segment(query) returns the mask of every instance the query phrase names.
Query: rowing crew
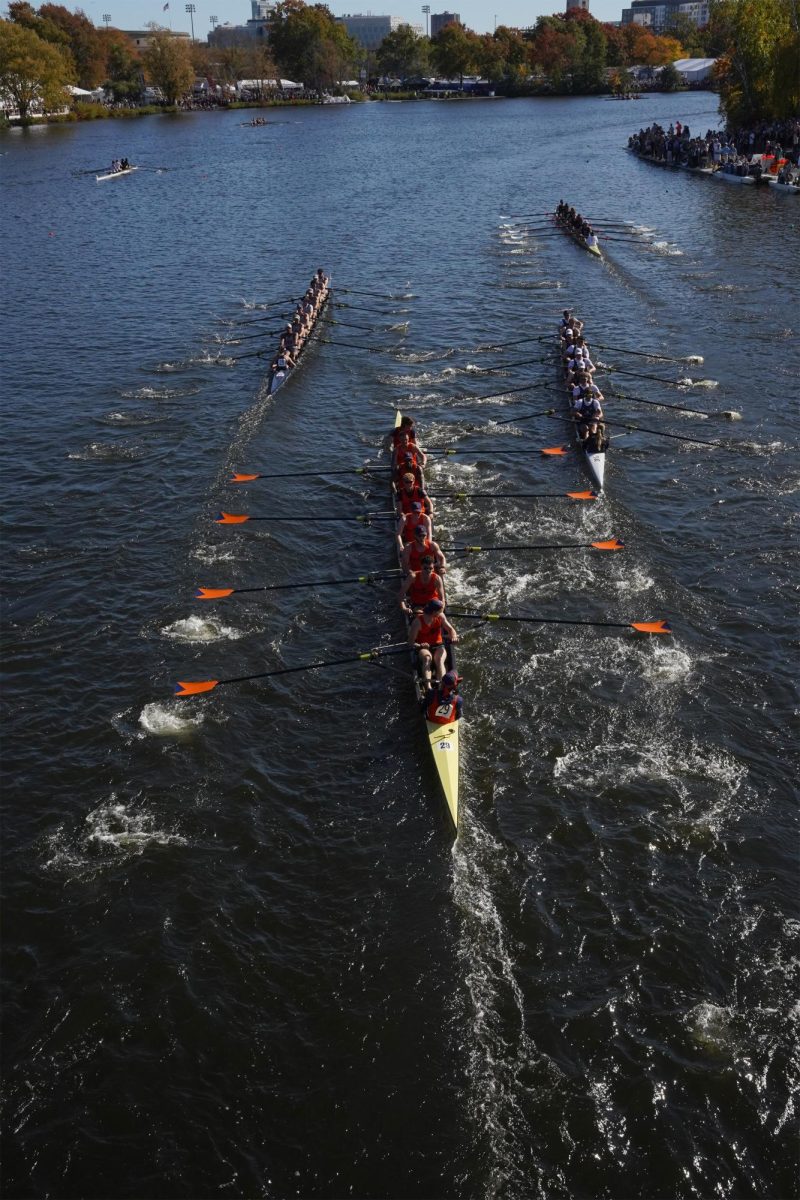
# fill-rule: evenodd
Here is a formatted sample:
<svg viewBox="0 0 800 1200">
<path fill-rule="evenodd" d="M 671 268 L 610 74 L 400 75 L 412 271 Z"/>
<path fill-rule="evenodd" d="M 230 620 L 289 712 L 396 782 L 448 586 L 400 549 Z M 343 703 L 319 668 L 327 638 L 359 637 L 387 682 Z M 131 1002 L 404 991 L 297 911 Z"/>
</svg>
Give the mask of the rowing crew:
<svg viewBox="0 0 800 1200">
<path fill-rule="evenodd" d="M 405 415 L 391 434 L 393 480 L 398 521 L 397 534 L 400 563 L 404 575 L 398 602 L 409 621 L 408 644 L 416 650 L 418 668 L 424 691 L 423 705 L 427 719 L 437 725 L 461 718 L 463 701 L 457 690 L 460 678 L 454 670 L 446 670 L 448 645 L 458 643 L 458 634 L 445 615 L 446 600 L 443 578 L 446 568 L 445 555 L 433 536 L 433 506 L 425 489 L 422 469 L 428 459 L 424 451 L 418 444 L 413 420 Z"/>
<path fill-rule="evenodd" d="M 276 356 L 272 363 L 272 369 L 274 373 L 290 370 L 296 365 L 300 353 L 312 330 L 329 290 L 329 279 L 320 267 L 312 280 L 309 287 L 297 306 L 291 320 L 287 324 L 281 336 Z"/>
<path fill-rule="evenodd" d="M 604 398 L 600 389 L 592 379 L 596 369 L 590 357 L 589 347 L 582 335 L 583 324 L 571 315 L 570 310 L 565 309 L 559 326 L 562 359 L 567 387 L 571 397 L 571 406 L 578 436 L 585 449 L 591 452 L 599 452 L 607 448 L 602 402 Z"/>
<path fill-rule="evenodd" d="M 572 207 L 568 205 L 561 199 L 556 207 L 556 219 L 583 238 L 589 248 L 598 248 L 598 238 L 588 221 Z"/>
<path fill-rule="evenodd" d="M 119 172 L 131 169 L 131 165 L 127 157 L 124 158 L 112 160 L 111 169 L 111 173 L 119 173 Z"/>
</svg>

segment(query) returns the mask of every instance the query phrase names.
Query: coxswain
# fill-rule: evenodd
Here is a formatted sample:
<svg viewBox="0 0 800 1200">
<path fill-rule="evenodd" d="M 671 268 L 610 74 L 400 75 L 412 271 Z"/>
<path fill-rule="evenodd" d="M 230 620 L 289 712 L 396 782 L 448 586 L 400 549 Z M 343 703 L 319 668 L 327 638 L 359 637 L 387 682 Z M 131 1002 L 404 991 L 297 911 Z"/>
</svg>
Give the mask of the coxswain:
<svg viewBox="0 0 800 1200">
<path fill-rule="evenodd" d="M 419 526 L 423 529 L 427 540 L 432 539 L 433 533 L 431 519 L 424 511 L 420 502 L 416 501 L 411 504 L 411 511 L 400 516 L 397 529 L 398 545 L 401 554 L 407 544 L 414 540 L 415 531 Z"/>
<path fill-rule="evenodd" d="M 433 555 L 437 572 L 441 575 L 446 569 L 446 562 L 444 554 L 436 541 L 431 538 L 426 538 L 424 529 L 420 526 L 415 529 L 413 539 L 405 548 L 401 557 L 401 566 L 404 572 L 415 572 L 421 570 L 421 560 L 426 555 Z"/>
<path fill-rule="evenodd" d="M 401 437 L 406 436 L 411 443 L 416 444 L 416 433 L 414 420 L 409 416 L 402 416 L 399 426 L 390 431 L 389 437 L 391 446 L 396 449 L 400 441 Z"/>
<path fill-rule="evenodd" d="M 412 471 L 402 473 L 400 484 L 396 491 L 396 508 L 398 515 L 410 512 L 413 504 L 418 501 L 430 516 L 433 510 L 431 502 L 424 488 Z"/>
<path fill-rule="evenodd" d="M 279 350 L 272 364 L 272 373 L 287 372 L 295 367 L 295 361 L 287 350 Z"/>
<path fill-rule="evenodd" d="M 400 606 L 408 615 L 413 615 L 414 610 L 419 610 L 432 600 L 437 599 L 444 602 L 445 598 L 443 581 L 434 569 L 434 560 L 432 555 L 428 554 L 422 557 L 420 570 L 409 575 L 404 582 L 400 594 Z"/>
<path fill-rule="evenodd" d="M 598 238 L 593 229 L 589 228 L 589 231 L 586 237 L 586 243 L 589 248 L 598 248 Z"/>
<path fill-rule="evenodd" d="M 462 677 L 458 676 L 455 670 L 447 671 L 437 686 L 432 686 L 427 690 L 424 701 L 426 719 L 435 724 L 448 724 L 461 718 L 463 707 L 463 699 L 458 693 L 458 684 L 462 681 Z"/>
<path fill-rule="evenodd" d="M 432 669 L 435 669 L 437 680 L 441 681 L 445 673 L 446 647 L 444 641 L 445 636 L 453 644 L 458 643 L 458 636 L 456 631 L 443 614 L 444 603 L 435 598 L 427 603 L 421 613 L 414 618 L 409 629 L 409 643 L 417 650 L 420 674 L 425 684 L 430 686 Z"/>
</svg>

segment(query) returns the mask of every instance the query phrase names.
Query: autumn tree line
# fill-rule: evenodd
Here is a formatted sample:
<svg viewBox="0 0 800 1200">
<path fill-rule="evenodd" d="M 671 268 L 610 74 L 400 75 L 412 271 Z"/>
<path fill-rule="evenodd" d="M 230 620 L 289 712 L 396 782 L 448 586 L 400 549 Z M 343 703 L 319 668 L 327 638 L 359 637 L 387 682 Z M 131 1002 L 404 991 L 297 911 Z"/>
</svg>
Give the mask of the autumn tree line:
<svg viewBox="0 0 800 1200">
<path fill-rule="evenodd" d="M 140 54 L 123 32 L 113 28 L 97 28 L 83 12 L 47 2 L 36 9 L 26 0 L 10 0 L 7 20 L 0 20 L 0 91 L 11 97 L 24 118 L 35 101 L 53 109 L 63 102 L 65 84 L 91 89 L 102 85 L 116 101 L 138 102 L 146 82 L 160 88 L 167 104 L 176 104 L 199 76 L 214 84 L 233 84 L 243 78 L 264 82 L 287 76 L 317 91 L 329 90 L 364 68 L 369 78 L 388 77 L 404 83 L 432 74 L 449 80 L 480 74 L 499 95 L 588 94 L 608 90 L 609 83 L 623 90 L 630 65 L 658 67 L 667 86 L 678 85 L 671 63 L 682 56 L 717 57 L 717 85 L 728 122 L 738 125 L 795 115 L 800 108 L 800 0 L 712 0 L 710 23 L 701 30 L 682 15 L 660 36 L 638 25 L 617 26 L 600 22 L 583 10 L 538 18 L 534 26 L 523 30 L 500 25 L 493 33 L 478 34 L 458 23 L 449 24 L 433 38 L 417 36 L 408 24 L 391 32 L 375 53 L 367 53 L 334 18 L 327 5 L 283 0 L 270 16 L 266 38 L 218 48 L 174 37 L 170 31 L 152 25 L 147 48 Z"/>
</svg>

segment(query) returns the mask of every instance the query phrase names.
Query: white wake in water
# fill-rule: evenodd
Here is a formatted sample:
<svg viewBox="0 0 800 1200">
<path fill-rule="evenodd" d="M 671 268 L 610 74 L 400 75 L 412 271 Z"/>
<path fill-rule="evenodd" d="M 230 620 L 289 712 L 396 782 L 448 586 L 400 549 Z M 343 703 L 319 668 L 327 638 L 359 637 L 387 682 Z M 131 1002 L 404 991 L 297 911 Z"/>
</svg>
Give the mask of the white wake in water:
<svg viewBox="0 0 800 1200">
<path fill-rule="evenodd" d="M 213 619 L 196 616 L 192 616 L 178 621 L 161 629 L 161 634 L 167 638 L 186 643 L 204 643 L 225 640 L 237 640 L 243 636 L 242 632 Z"/>
</svg>

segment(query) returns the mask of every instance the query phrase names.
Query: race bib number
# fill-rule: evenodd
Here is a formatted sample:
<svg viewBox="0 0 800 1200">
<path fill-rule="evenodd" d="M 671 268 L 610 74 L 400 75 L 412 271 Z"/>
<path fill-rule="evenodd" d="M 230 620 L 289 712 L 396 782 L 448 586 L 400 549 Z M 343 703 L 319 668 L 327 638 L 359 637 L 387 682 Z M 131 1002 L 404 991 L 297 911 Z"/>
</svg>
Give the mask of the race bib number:
<svg viewBox="0 0 800 1200">
<path fill-rule="evenodd" d="M 452 707 L 450 703 L 441 703 L 436 709 L 436 715 L 440 717 L 448 717 L 451 711 L 451 707 Z"/>
</svg>

